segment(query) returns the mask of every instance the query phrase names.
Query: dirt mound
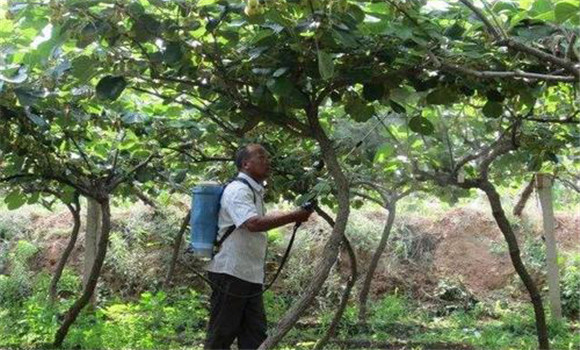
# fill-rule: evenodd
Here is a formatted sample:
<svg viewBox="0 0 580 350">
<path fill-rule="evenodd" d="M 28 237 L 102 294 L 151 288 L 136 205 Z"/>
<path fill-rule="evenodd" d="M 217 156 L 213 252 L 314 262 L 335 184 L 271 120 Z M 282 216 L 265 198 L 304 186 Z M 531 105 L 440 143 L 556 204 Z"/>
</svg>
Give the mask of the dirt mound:
<svg viewBox="0 0 580 350">
<path fill-rule="evenodd" d="M 37 213 L 31 213 L 31 229 L 38 231 L 39 230 L 46 230 L 48 227 L 52 230 L 71 230 L 73 223 L 72 214 L 68 211 L 63 211 L 48 215 L 41 215 Z"/>
<path fill-rule="evenodd" d="M 434 260 L 434 265 L 438 275 L 461 280 L 476 296 L 485 296 L 488 292 L 505 286 L 514 272 L 507 250 L 493 252 L 495 246 L 498 251 L 501 245 L 505 245 L 502 234 L 495 222 L 487 213 L 471 209 L 459 208 L 446 213 L 444 217 L 433 224 L 431 233 L 439 238 Z"/>
<path fill-rule="evenodd" d="M 577 251 L 580 247 L 580 214 L 560 213 L 555 213 L 555 235 L 558 248 L 563 251 Z M 537 219 L 535 222 L 535 228 L 534 232 L 539 236 L 542 236 L 542 221 Z"/>
<path fill-rule="evenodd" d="M 372 295 L 380 295 L 387 291 L 403 288 L 416 297 L 427 297 L 432 294 L 439 280 L 456 280 L 466 287 L 478 298 L 490 297 L 496 291 L 503 288 L 512 281 L 515 273 L 504 238 L 491 214 L 487 211 L 473 207 L 453 208 L 443 213 L 439 218 L 433 219 L 407 215 L 398 217 L 393 231 L 405 229 L 404 235 L 428 236 L 435 242 L 435 249 L 417 257 L 413 260 L 401 263 L 393 246 L 398 238 L 396 232 L 392 232 L 388 250 L 384 253 L 373 282 Z M 560 254 L 578 251 L 580 239 L 580 214 L 557 213 L 555 232 Z M 541 218 L 525 218 L 532 231 L 517 228 L 515 232 L 520 244 L 520 250 L 524 250 L 522 245 L 524 230 L 539 238 L 542 234 L 542 225 Z M 363 254 L 364 258 L 359 263 L 363 266 L 368 263 L 366 256 L 371 254 Z M 384 215 L 375 214 L 374 218 L 384 221 Z"/>
</svg>

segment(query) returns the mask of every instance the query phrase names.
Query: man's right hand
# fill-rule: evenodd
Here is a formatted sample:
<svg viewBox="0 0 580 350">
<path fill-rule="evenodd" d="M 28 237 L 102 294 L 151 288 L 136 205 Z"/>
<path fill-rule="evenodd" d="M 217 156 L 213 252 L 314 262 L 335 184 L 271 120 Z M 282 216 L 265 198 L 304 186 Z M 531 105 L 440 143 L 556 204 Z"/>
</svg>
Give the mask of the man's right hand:
<svg viewBox="0 0 580 350">
<path fill-rule="evenodd" d="M 296 217 L 295 221 L 298 223 L 301 223 L 307 221 L 312 213 L 314 212 L 312 211 L 301 208 L 297 210 L 294 213 Z"/>
<path fill-rule="evenodd" d="M 268 214 L 264 216 L 253 216 L 242 225 L 251 232 L 260 232 L 267 231 L 271 229 L 295 222 L 300 223 L 307 221 L 313 211 L 301 208 L 296 210 L 282 213 L 278 213 Z"/>
</svg>

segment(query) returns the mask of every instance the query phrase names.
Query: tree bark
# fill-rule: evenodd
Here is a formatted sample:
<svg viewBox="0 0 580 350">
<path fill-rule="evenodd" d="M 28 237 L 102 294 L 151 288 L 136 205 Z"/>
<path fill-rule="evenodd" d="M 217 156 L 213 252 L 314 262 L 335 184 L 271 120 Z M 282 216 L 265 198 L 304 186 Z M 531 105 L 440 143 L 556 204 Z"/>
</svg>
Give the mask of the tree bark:
<svg viewBox="0 0 580 350">
<path fill-rule="evenodd" d="M 487 195 L 492 211 L 494 217 L 508 245 L 510 257 L 514 268 L 524 284 L 529 294 L 534 310 L 536 322 L 537 335 L 539 344 L 539 349 L 544 350 L 549 350 L 549 342 L 546 324 L 544 309 L 541 297 L 537 288 L 533 280 L 527 271 L 522 261 L 516 237 L 502 207 L 500 197 L 495 188 L 488 180 L 483 180 L 479 183 L 479 187 Z"/>
<path fill-rule="evenodd" d="M 346 285 L 342 295 L 340 305 L 336 311 L 332 321 L 324 336 L 316 343 L 314 350 L 319 350 L 323 348 L 334 335 L 348 303 L 349 297 L 358 277 L 356 255 L 353 248 L 346 235 L 347 234 L 343 234 L 343 239 L 342 241 L 348 253 L 351 266 L 351 275 Z M 334 221 L 328 214 L 318 207 L 316 207 L 316 211 L 322 218 L 326 220 L 331 227 L 335 225 Z"/>
<path fill-rule="evenodd" d="M 549 174 L 538 174 L 536 177 L 537 181 L 537 185 L 543 216 L 543 227 L 546 246 L 546 253 L 547 273 L 551 314 L 554 319 L 558 320 L 562 320 L 562 313 L 559 280 L 559 270 L 557 262 L 558 255 L 557 250 L 557 244 L 554 233 L 554 217 L 552 191 L 552 180 Z"/>
<path fill-rule="evenodd" d="M 359 313 L 358 317 L 360 323 L 366 323 L 367 319 L 367 302 L 373 277 L 381 257 L 386 247 L 396 215 L 396 202 L 394 201 L 389 205 L 387 206 L 388 216 L 379 244 L 373 256 L 364 280 L 359 296 Z"/>
<path fill-rule="evenodd" d="M 111 226 L 110 207 L 109 198 L 107 197 L 99 200 L 102 216 L 102 231 L 99 239 L 97 253 L 96 257 L 92 266 L 90 274 L 81 296 L 69 309 L 65 315 L 61 327 L 57 330 L 53 344 L 53 347 L 60 348 L 72 324 L 76 319 L 81 311 L 89 302 L 95 290 L 101 270 L 105 259 Z"/>
<path fill-rule="evenodd" d="M 513 215 L 518 217 L 522 215 L 524 209 L 530 197 L 533 192 L 535 180 L 535 176 L 532 176 L 532 178 L 526 186 L 521 194 L 521 195 L 513 210 Z"/>
<path fill-rule="evenodd" d="M 85 234 L 85 251 L 83 273 L 83 287 L 85 288 L 90 278 L 93 265 L 97 255 L 97 248 L 101 230 L 101 224 L 102 216 L 100 204 L 94 199 L 87 197 L 86 231 Z M 92 294 L 90 302 L 91 306 L 94 307 L 97 301 L 96 295 Z"/>
<path fill-rule="evenodd" d="M 172 256 L 166 276 L 163 287 L 169 286 L 173 277 L 173 276 L 180 251 L 181 243 L 183 239 L 183 236 L 189 225 L 190 218 L 191 216 L 191 212 L 188 212 L 186 216 L 183 220 L 179 231 L 174 239 Z"/>
<path fill-rule="evenodd" d="M 294 325 L 298 320 L 302 314 L 312 302 L 326 280 L 331 268 L 335 262 L 338 254 L 338 249 L 344 233 L 350 212 L 349 203 L 349 184 L 340 166 L 332 143 L 328 138 L 320 125 L 316 111 L 310 109 L 307 114 L 312 132 L 320 147 L 322 155 L 328 170 L 335 182 L 336 196 L 338 203 L 338 211 L 335 225 L 316 266 L 310 284 L 298 300 L 291 307 L 279 322 L 276 328 L 268 338 L 263 342 L 259 348 L 261 350 L 270 349 L 277 345 L 284 336 Z"/>
<path fill-rule="evenodd" d="M 62 275 L 63 270 L 70 255 L 73 250 L 77 240 L 80 229 L 81 224 L 80 211 L 81 210 L 78 195 L 75 199 L 75 203 L 71 204 L 67 204 L 67 206 L 72 215 L 73 219 L 73 227 L 69 241 L 58 263 L 53 276 L 50 283 L 49 290 L 49 301 L 54 304 L 57 294 L 57 286 L 60 279 Z"/>
</svg>

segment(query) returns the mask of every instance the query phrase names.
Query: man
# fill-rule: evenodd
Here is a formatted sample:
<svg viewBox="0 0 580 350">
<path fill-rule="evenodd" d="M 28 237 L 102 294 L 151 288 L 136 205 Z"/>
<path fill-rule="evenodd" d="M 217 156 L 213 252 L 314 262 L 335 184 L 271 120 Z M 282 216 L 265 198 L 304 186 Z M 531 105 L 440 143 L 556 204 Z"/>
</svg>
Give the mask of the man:
<svg viewBox="0 0 580 350">
<path fill-rule="evenodd" d="M 235 181 L 229 184 L 223 192 L 218 220 L 218 240 L 234 224 L 235 229 L 222 243 L 219 251 L 207 266 L 208 276 L 212 283 L 211 310 L 205 346 L 206 349 L 228 349 L 237 337 L 238 349 L 255 349 L 265 340 L 267 327 L 263 299 L 261 293 L 265 278 L 264 274 L 267 240 L 265 231 L 291 223 L 307 221 L 312 212 L 303 209 L 277 214 L 265 214 L 263 198 L 264 190 L 262 185 L 269 175 L 270 167 L 269 156 L 266 150 L 260 144 L 249 144 L 239 150 L 236 156 L 236 165 L 239 171 L 238 177 L 246 181 Z M 252 296 L 247 298 L 236 296 Z"/>
</svg>

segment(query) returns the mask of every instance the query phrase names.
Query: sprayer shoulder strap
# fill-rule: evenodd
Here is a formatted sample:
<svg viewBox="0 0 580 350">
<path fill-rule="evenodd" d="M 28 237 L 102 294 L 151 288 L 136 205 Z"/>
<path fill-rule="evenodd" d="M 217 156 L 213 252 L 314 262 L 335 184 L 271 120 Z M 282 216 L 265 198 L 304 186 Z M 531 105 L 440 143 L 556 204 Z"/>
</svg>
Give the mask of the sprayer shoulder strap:
<svg viewBox="0 0 580 350">
<path fill-rule="evenodd" d="M 219 240 L 217 240 L 216 244 L 215 244 L 217 248 L 221 247 L 221 246 L 226 239 L 231 235 L 236 228 L 236 227 L 237 226 L 233 225 L 229 227 L 228 227 L 226 231 Z M 245 179 L 240 177 L 236 177 L 227 183 L 226 186 L 235 181 L 237 181 L 241 182 L 245 184 L 249 187 L 252 192 L 253 196 L 253 201 L 255 205 L 256 203 L 256 195 L 254 190 L 249 182 Z"/>
</svg>

